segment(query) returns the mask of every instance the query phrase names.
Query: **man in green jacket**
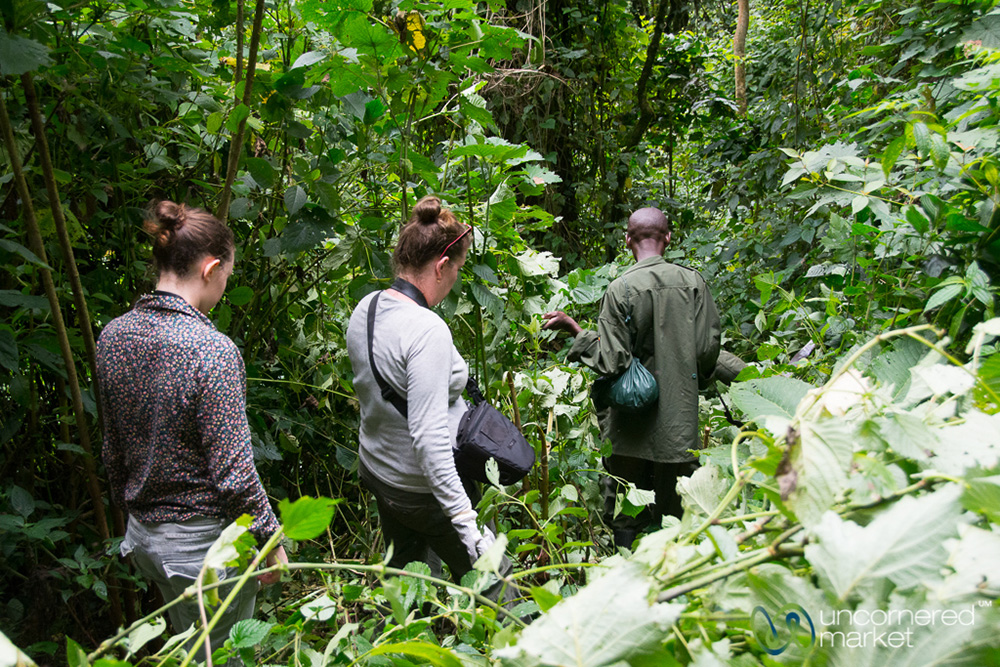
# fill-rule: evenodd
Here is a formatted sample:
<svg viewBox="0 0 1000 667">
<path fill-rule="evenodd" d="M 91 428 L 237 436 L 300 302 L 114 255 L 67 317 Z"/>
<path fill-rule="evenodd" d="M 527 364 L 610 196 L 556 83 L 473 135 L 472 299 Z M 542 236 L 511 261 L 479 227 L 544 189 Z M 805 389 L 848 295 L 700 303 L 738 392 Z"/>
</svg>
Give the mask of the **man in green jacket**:
<svg viewBox="0 0 1000 667">
<path fill-rule="evenodd" d="M 635 483 L 636 487 L 655 491 L 656 500 L 651 513 L 645 511 L 635 518 L 624 515 L 609 517 L 617 546 L 630 546 L 641 528 L 651 522 L 658 529 L 663 513 L 680 517 L 682 509 L 676 490 L 676 478 L 693 474 L 698 459 L 688 451 L 699 448 L 698 392 L 712 380 L 720 347 L 720 320 L 713 298 L 703 278 L 695 271 L 667 262 L 662 256 L 671 239 L 671 224 L 658 208 L 643 208 L 633 212 L 628 221 L 626 244 L 637 263 L 612 282 L 603 298 L 596 332 L 583 330 L 575 320 L 561 311 L 546 313 L 543 328 L 566 331 L 575 337 L 567 359 L 581 362 L 602 376 L 618 376 L 628 368 L 634 354 L 657 379 L 659 401 L 642 413 L 628 413 L 611 407 L 602 420 L 602 434 L 612 441 L 612 454 L 603 461 L 610 475 Z M 613 514 L 615 483 L 609 484 L 610 502 L 605 509 Z"/>
</svg>

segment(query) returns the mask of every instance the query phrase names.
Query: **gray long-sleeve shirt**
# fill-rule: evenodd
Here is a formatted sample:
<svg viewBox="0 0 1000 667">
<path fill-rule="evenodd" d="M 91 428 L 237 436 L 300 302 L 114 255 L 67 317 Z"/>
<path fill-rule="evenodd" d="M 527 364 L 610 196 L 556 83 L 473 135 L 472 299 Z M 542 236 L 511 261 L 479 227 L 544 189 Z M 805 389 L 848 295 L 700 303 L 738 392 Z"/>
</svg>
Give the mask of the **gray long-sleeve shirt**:
<svg viewBox="0 0 1000 667">
<path fill-rule="evenodd" d="M 380 480 L 393 487 L 412 492 L 433 494 L 447 516 L 453 516 L 472 507 L 455 468 L 452 446 L 455 441 L 459 422 L 468 407 L 462 396 L 468 376 L 468 366 L 454 346 L 448 325 L 433 311 L 383 293 L 377 304 L 373 349 L 376 366 L 387 383 L 407 401 L 408 419 L 404 418 L 382 395 L 369 364 L 367 344 L 367 316 L 372 294 L 364 297 L 352 314 L 347 331 L 347 346 L 355 376 L 354 385 L 361 411 L 360 444 L 359 453 L 364 466 Z"/>
</svg>

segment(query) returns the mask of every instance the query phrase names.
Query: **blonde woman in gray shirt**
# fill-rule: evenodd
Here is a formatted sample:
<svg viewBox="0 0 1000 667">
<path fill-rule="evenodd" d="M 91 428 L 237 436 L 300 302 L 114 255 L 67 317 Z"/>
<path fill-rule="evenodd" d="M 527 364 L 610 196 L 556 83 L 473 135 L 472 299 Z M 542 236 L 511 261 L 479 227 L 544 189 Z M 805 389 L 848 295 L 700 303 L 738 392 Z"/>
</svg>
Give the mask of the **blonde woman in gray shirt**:
<svg viewBox="0 0 1000 667">
<path fill-rule="evenodd" d="M 459 222 L 437 197 L 427 196 L 416 203 L 411 218 L 401 230 L 394 258 L 397 279 L 389 289 L 365 296 L 353 312 L 347 331 L 348 350 L 355 376 L 354 383 L 361 410 L 359 475 L 376 499 L 385 543 L 394 545 L 389 566 L 401 568 L 411 561 L 423 561 L 440 577 L 442 560 L 447 563 L 453 579 L 458 582 L 496 538 L 488 526 L 479 527 L 470 494 L 478 498 L 474 483 L 461 480 L 452 455 L 459 422 L 468 406 L 461 396 L 468 377 L 468 366 L 455 347 L 447 323 L 429 308 L 439 304 L 453 288 L 471 243 L 471 227 Z M 504 569 L 510 571 L 510 564 L 504 558 Z"/>
</svg>

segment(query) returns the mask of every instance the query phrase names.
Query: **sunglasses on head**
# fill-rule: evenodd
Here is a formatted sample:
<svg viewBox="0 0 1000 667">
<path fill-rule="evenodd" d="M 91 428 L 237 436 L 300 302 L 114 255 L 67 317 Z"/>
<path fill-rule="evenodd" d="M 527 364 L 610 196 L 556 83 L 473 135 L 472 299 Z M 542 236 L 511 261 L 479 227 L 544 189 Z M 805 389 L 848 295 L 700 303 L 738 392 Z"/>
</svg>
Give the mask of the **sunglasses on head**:
<svg viewBox="0 0 1000 667">
<path fill-rule="evenodd" d="M 471 225 L 467 225 L 465 231 L 464 231 L 445 247 L 441 254 L 440 253 L 439 259 L 444 258 L 446 254 L 452 246 L 466 236 L 472 229 Z"/>
</svg>

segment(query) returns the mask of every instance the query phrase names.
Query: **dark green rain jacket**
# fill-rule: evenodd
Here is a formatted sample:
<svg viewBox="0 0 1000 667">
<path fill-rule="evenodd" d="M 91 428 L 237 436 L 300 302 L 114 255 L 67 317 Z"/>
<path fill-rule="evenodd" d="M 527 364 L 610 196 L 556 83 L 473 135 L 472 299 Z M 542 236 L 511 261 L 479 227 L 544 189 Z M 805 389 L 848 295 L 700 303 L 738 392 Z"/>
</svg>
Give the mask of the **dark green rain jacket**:
<svg viewBox="0 0 1000 667">
<path fill-rule="evenodd" d="M 640 414 L 624 413 L 612 408 L 602 423 L 602 434 L 611 440 L 614 454 L 670 463 L 694 460 L 687 450 L 699 448 L 698 391 L 711 381 L 719 353 L 721 329 L 719 315 L 708 287 L 698 272 L 668 262 L 660 256 L 639 262 L 610 284 L 601 304 L 597 332 L 584 330 L 575 339 L 568 355 L 569 361 L 579 361 L 599 374 L 616 376 L 625 371 L 631 362 L 633 350 L 644 365 L 658 379 L 659 403 Z"/>
</svg>

